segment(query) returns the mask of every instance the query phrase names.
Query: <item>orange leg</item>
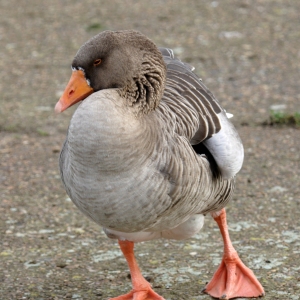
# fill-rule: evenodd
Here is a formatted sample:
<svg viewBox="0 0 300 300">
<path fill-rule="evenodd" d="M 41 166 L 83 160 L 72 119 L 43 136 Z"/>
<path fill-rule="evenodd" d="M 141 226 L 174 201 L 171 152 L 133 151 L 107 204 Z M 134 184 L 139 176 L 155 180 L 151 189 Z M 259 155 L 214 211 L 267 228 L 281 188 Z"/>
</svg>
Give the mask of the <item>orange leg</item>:
<svg viewBox="0 0 300 300">
<path fill-rule="evenodd" d="M 224 252 L 221 264 L 215 273 L 211 281 L 207 285 L 203 291 L 213 297 L 221 299 L 229 299 L 239 297 L 258 297 L 264 295 L 264 290 L 252 271 L 243 264 L 232 244 L 230 239 L 227 225 L 225 209 L 222 209 L 220 215 L 216 216 L 217 214 L 213 216 L 218 225 L 222 235 L 224 243 Z"/>
<path fill-rule="evenodd" d="M 160 296 L 153 291 L 149 282 L 145 280 L 141 273 L 135 258 L 133 249 L 134 247 L 134 243 L 129 241 L 124 241 L 118 240 L 119 244 L 122 251 L 127 261 L 130 270 L 133 289 L 127 294 L 117 297 L 109 299 L 112 300 L 164 300 L 164 298 Z"/>
</svg>

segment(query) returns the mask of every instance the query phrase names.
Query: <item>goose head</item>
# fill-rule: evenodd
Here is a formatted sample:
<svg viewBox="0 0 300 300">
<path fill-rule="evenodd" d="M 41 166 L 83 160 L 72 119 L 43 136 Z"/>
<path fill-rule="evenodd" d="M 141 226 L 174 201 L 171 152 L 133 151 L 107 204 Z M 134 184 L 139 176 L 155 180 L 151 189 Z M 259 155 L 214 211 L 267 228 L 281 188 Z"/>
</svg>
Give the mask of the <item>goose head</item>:
<svg viewBox="0 0 300 300">
<path fill-rule="evenodd" d="M 62 96 L 55 106 L 55 111 L 59 113 L 76 103 L 84 99 L 93 93 L 105 89 L 117 89 L 124 100 L 126 105 L 135 107 L 138 112 L 147 113 L 156 108 L 158 105 L 163 93 L 166 74 L 166 68 L 161 53 L 153 42 L 137 31 L 126 30 L 122 31 L 104 31 L 93 37 L 80 48 L 74 58 L 72 64 L 72 74 L 69 82 Z"/>
</svg>

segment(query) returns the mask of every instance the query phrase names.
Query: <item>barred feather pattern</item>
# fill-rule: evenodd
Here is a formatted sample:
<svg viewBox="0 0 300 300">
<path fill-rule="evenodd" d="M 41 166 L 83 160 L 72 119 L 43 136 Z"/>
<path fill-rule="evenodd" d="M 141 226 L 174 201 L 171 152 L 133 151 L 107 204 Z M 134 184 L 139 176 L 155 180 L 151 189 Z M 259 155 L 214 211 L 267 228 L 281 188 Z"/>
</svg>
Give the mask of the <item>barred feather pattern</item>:
<svg viewBox="0 0 300 300">
<path fill-rule="evenodd" d="M 167 77 L 164 95 L 162 102 L 165 102 L 169 108 L 171 110 L 177 115 L 177 127 L 181 134 L 182 134 L 189 138 L 191 144 L 196 144 L 206 139 L 211 137 L 221 130 L 221 125 L 218 116 L 219 113 L 224 111 L 217 100 L 196 75 L 192 71 L 194 68 L 187 64 L 175 58 L 171 49 L 164 48 L 160 48 L 164 58 L 167 68 Z M 189 132 L 183 132 L 184 130 Z"/>
</svg>

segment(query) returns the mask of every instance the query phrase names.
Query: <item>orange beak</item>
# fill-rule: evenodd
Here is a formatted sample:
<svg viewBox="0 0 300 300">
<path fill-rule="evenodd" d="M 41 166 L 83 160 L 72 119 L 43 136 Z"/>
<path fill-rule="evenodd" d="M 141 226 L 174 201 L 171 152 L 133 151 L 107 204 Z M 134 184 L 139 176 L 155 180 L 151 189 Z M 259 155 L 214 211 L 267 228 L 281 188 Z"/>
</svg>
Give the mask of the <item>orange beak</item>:
<svg viewBox="0 0 300 300">
<path fill-rule="evenodd" d="M 94 90 L 89 86 L 87 82 L 83 71 L 81 70 L 76 70 L 72 72 L 72 75 L 66 88 L 63 94 L 57 103 L 55 107 L 55 112 L 59 113 L 62 112 L 67 109 L 67 108 L 84 99 L 88 96 L 94 92 Z"/>
</svg>

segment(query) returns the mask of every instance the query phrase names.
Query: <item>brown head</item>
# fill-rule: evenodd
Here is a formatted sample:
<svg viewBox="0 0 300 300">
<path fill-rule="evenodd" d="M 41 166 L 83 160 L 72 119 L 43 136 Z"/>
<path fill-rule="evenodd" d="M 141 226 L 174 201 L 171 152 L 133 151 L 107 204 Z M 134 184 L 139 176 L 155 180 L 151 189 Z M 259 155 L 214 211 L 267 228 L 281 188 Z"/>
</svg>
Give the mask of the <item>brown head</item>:
<svg viewBox="0 0 300 300">
<path fill-rule="evenodd" d="M 105 31 L 93 37 L 82 46 L 77 53 L 72 63 L 72 76 L 62 96 L 55 107 L 56 112 L 61 112 L 76 103 L 84 99 L 94 92 L 104 89 L 116 88 L 124 98 L 127 105 L 136 107 L 138 111 L 146 113 L 156 108 L 163 94 L 166 70 L 161 53 L 153 42 L 137 31 L 125 30 L 123 31 Z"/>
</svg>

